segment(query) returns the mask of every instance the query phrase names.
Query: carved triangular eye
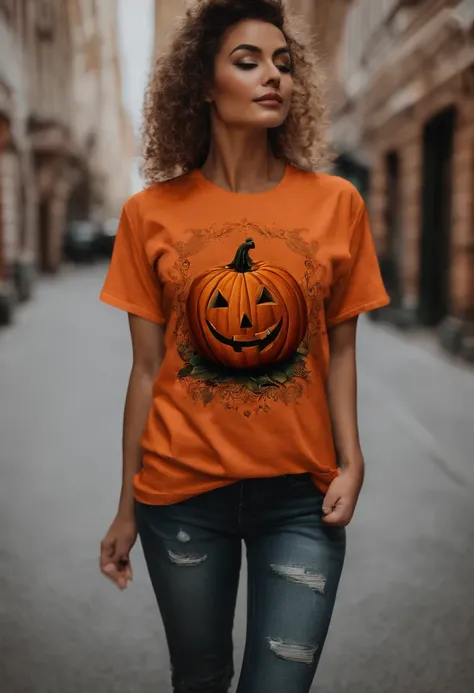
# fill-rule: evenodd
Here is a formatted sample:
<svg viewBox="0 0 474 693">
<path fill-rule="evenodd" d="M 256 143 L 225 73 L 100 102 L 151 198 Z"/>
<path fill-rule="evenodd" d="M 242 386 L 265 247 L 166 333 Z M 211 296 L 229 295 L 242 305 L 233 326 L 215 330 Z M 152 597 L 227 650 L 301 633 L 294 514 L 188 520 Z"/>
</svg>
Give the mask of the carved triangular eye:
<svg viewBox="0 0 474 693">
<path fill-rule="evenodd" d="M 211 308 L 228 308 L 229 306 L 228 302 L 223 295 L 219 290 L 217 290 L 212 298 L 210 303 L 209 306 Z"/>
<path fill-rule="evenodd" d="M 272 295 L 268 289 L 267 287 L 263 286 L 259 297 L 257 300 L 257 305 L 267 304 L 271 303 L 272 304 L 276 303 Z"/>
</svg>

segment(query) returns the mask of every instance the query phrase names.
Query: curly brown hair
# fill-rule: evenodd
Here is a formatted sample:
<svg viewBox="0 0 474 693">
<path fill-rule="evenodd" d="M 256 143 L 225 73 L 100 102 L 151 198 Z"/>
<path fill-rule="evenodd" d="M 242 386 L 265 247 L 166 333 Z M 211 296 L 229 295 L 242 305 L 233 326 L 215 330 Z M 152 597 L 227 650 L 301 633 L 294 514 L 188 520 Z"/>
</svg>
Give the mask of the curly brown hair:
<svg viewBox="0 0 474 693">
<path fill-rule="evenodd" d="M 292 58 L 294 89 L 289 114 L 283 126 L 269 130 L 269 140 L 275 156 L 300 168 L 314 170 L 326 163 L 326 112 L 321 83 L 322 72 L 309 41 L 304 41 L 296 27 L 296 18 L 289 15 L 284 0 L 192 0 L 176 28 L 166 49 L 158 58 L 146 93 L 144 111 L 144 174 L 148 184 L 164 181 L 202 166 L 207 158 L 210 142 L 209 104 L 204 98 L 213 78 L 214 62 L 222 37 L 229 28 L 246 19 L 258 19 L 275 25 L 285 36 Z"/>
</svg>

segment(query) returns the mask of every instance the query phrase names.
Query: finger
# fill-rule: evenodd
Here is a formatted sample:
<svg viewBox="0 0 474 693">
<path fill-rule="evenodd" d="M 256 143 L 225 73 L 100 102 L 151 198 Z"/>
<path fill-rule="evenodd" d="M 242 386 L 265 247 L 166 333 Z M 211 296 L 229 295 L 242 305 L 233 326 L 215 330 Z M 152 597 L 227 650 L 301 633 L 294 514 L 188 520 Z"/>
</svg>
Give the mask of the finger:
<svg viewBox="0 0 474 693">
<path fill-rule="evenodd" d="M 115 567 L 116 566 L 112 563 L 107 563 L 101 570 L 102 574 L 107 578 L 116 584 L 119 577 L 119 573 Z"/>
<path fill-rule="evenodd" d="M 123 558 L 118 561 L 118 568 L 121 574 L 125 576 L 129 580 L 133 580 L 133 573 L 131 565 L 129 558 Z"/>
<path fill-rule="evenodd" d="M 129 581 L 133 581 L 133 572 L 132 568 L 131 563 L 129 563 L 125 571 L 125 576 Z"/>
<path fill-rule="evenodd" d="M 116 581 L 117 586 L 122 590 L 125 590 L 127 587 L 128 581 L 124 574 L 120 573 L 117 578 Z"/>
<path fill-rule="evenodd" d="M 104 565 L 102 572 L 108 577 L 114 581 L 122 583 L 124 580 L 126 585 L 129 581 L 133 580 L 133 572 L 131 566 L 129 562 L 125 563 L 124 561 L 113 562 L 109 562 Z"/>
<path fill-rule="evenodd" d="M 113 564 L 114 566 L 116 562 L 116 558 L 114 554 L 110 554 L 103 552 L 105 553 L 101 553 L 99 560 L 100 568 L 102 570 L 105 568 L 103 567 Z"/>
<path fill-rule="evenodd" d="M 118 570 L 115 564 L 109 563 L 102 568 L 102 573 L 117 586 L 122 589 L 125 589 L 127 585 L 127 580 L 123 573 Z"/>
<path fill-rule="evenodd" d="M 128 557 L 120 560 L 118 566 L 121 578 L 125 579 L 125 587 L 128 582 L 133 580 L 133 572 L 130 560 Z"/>
<path fill-rule="evenodd" d="M 322 509 L 324 514 L 327 515 L 335 510 L 341 499 L 339 495 L 333 494 L 328 493 L 324 499 Z"/>
<path fill-rule="evenodd" d="M 115 581 L 118 577 L 120 573 L 115 564 L 116 563 L 107 562 L 102 568 L 102 573 L 111 579 Z"/>
<path fill-rule="evenodd" d="M 121 550 L 120 546 L 117 546 L 116 557 L 116 561 L 119 568 L 123 573 L 129 568 L 130 564 L 130 558 L 129 554 L 130 550 L 128 546 Z"/>
<path fill-rule="evenodd" d="M 349 513 L 345 507 L 340 505 L 322 519 L 326 524 L 334 526 L 345 526 L 349 523 L 350 519 Z"/>
</svg>

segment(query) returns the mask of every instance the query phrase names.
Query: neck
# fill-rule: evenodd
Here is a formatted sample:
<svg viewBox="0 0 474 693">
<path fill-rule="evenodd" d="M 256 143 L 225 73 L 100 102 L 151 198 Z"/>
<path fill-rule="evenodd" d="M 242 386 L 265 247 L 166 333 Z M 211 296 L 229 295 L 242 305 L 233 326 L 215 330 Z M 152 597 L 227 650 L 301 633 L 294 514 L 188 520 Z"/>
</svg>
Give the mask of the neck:
<svg viewBox="0 0 474 693">
<path fill-rule="evenodd" d="M 274 156 L 271 151 L 266 130 L 250 131 L 246 129 L 231 128 L 222 122 L 212 122 L 212 129 L 211 142 L 208 157 L 202 168 L 203 175 L 218 186 L 233 192 L 242 193 L 262 192 L 275 186 L 281 181 L 285 170 L 285 164 Z"/>
</svg>

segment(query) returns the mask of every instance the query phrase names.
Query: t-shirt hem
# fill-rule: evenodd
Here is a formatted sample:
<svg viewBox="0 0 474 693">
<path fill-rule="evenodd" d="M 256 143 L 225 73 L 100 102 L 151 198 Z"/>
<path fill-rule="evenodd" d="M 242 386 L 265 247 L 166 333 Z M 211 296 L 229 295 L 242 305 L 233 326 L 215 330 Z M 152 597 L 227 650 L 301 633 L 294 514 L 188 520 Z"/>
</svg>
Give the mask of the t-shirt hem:
<svg viewBox="0 0 474 693">
<path fill-rule="evenodd" d="M 234 479 L 202 486 L 187 493 L 181 494 L 146 491 L 134 488 L 134 497 L 136 501 L 145 505 L 155 506 L 163 506 L 176 504 L 215 490 L 226 487 L 238 482 L 240 480 Z M 325 479 L 320 477 L 317 473 L 313 472 L 311 474 L 314 485 L 325 495 L 331 483 L 339 474 L 339 469 L 337 468 L 329 472 Z"/>
<path fill-rule="evenodd" d="M 101 301 L 116 308 L 120 309 L 137 316 L 156 323 L 162 325 L 166 323 L 166 320 L 161 316 L 155 314 L 141 307 L 124 300 L 111 295 L 106 292 L 101 292 L 99 297 Z"/>
<path fill-rule="evenodd" d="M 390 298 L 386 296 L 368 303 L 362 304 L 351 309 L 327 321 L 327 326 L 330 327 L 341 323 L 364 313 L 384 307 L 390 304 Z"/>
<path fill-rule="evenodd" d="M 146 505 L 170 505 L 179 503 L 208 492 L 229 486 L 238 481 L 239 480 L 227 480 L 217 484 L 215 483 L 207 485 L 186 493 L 180 494 L 138 490 L 135 487 L 134 494 L 135 500 Z"/>
</svg>

